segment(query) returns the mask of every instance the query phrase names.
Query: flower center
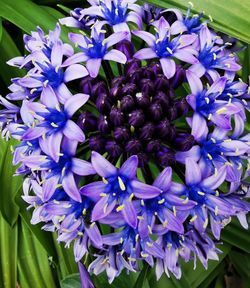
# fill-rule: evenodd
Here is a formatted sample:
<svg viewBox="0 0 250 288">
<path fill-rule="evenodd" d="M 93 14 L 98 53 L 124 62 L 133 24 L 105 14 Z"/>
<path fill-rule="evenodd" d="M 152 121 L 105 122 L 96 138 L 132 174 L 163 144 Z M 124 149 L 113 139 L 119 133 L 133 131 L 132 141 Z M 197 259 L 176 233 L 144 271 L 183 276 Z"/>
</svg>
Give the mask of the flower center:
<svg viewBox="0 0 250 288">
<path fill-rule="evenodd" d="M 109 195 L 109 199 L 110 201 L 117 200 L 122 203 L 124 199 L 128 197 L 132 192 L 132 189 L 129 181 L 126 176 L 120 175 L 116 175 L 103 180 L 106 184 L 105 190 L 105 194 L 107 194 Z"/>
<path fill-rule="evenodd" d="M 104 15 L 106 20 L 108 21 L 110 25 L 114 25 L 125 22 L 126 19 L 127 5 L 123 7 L 122 8 L 121 1 L 116 1 L 119 3 L 115 4 L 113 0 L 111 3 L 111 7 L 109 9 L 106 5 L 105 2 L 100 2 L 100 4 L 102 7 L 102 11 Z"/>
<path fill-rule="evenodd" d="M 92 100 L 95 104 L 100 114 L 96 121 L 96 126 L 94 127 L 92 118 L 87 119 L 83 119 L 86 124 L 83 128 L 85 133 L 91 132 L 96 129 L 99 132 L 94 135 L 90 134 L 90 149 L 101 153 L 108 152 L 112 159 L 117 159 L 124 153 L 126 158 L 132 155 L 137 155 L 140 161 L 140 166 L 142 166 L 152 159 L 156 159 L 160 165 L 171 165 L 174 161 L 175 150 L 186 151 L 190 149 L 195 142 L 192 136 L 183 134 L 174 124 L 175 120 L 185 115 L 188 111 L 189 107 L 185 99 L 178 99 L 175 95 L 175 88 L 178 87 L 178 83 L 181 71 L 176 79 L 168 80 L 164 75 L 159 65 L 153 64 L 149 67 L 141 67 L 135 60 L 125 67 L 125 76 L 122 76 L 114 78 L 109 89 L 105 82 L 101 81 L 96 83 L 90 92 Z"/>
</svg>

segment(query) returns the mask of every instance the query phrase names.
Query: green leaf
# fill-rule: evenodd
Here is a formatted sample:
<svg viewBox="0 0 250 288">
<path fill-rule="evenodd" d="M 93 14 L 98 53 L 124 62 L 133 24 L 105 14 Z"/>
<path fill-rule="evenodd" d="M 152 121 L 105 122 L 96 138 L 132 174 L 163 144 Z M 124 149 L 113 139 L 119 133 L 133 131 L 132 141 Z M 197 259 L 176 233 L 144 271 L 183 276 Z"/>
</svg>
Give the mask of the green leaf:
<svg viewBox="0 0 250 288">
<path fill-rule="evenodd" d="M 7 223 L 0 213 L 0 287 L 9 288 L 16 287 L 17 281 L 17 253 L 18 233 L 17 224 L 12 227 Z"/>
<path fill-rule="evenodd" d="M 12 226 L 17 221 L 18 213 L 19 209 L 14 200 L 16 194 L 19 190 L 21 188 L 22 180 L 20 176 L 12 176 L 15 172 L 16 168 L 12 164 L 12 154 L 10 149 L 11 145 L 15 145 L 16 141 L 10 140 L 7 143 L 4 139 L 0 139 L 1 154 L 0 165 L 0 181 L 1 185 L 0 194 L 0 208 L 2 215 L 8 223 Z"/>
<path fill-rule="evenodd" d="M 1 43 L 2 35 L 3 28 L 2 25 L 2 18 L 0 18 L 0 41 Z"/>
<path fill-rule="evenodd" d="M 44 9 L 38 5 L 29 0 L 19 0 L 17 1 L 1 0 L 0 11 L 0 16 L 14 24 L 27 33 L 29 33 L 34 30 L 35 30 L 38 25 L 45 30 L 54 29 L 56 24 L 57 20 L 54 16 L 50 14 Z M 61 37 L 64 42 L 68 40 L 66 31 L 69 30 L 65 27 L 63 27 L 63 31 Z"/>
<path fill-rule="evenodd" d="M 222 232 L 221 239 L 225 242 L 226 242 L 248 253 L 250 253 L 250 243 L 249 230 L 246 230 L 241 227 L 234 219 L 231 224 L 226 227 Z"/>
<path fill-rule="evenodd" d="M 81 286 L 80 277 L 78 273 L 76 273 L 71 275 L 70 275 L 64 278 L 60 283 L 61 288 L 81 288 Z"/>
<path fill-rule="evenodd" d="M 218 268 L 226 256 L 227 256 L 231 249 L 231 246 L 225 243 L 222 245 L 217 247 L 224 252 L 223 253 L 219 255 L 219 261 L 215 261 L 211 260 L 208 261 L 208 267 L 206 271 L 205 269 L 199 261 L 197 262 L 197 266 L 195 270 L 193 270 L 193 265 L 190 263 L 183 263 L 183 270 L 185 273 L 188 282 L 192 288 L 201 287 L 202 287 L 203 283 L 207 282 L 210 283 L 218 274 L 219 273 Z"/>
<path fill-rule="evenodd" d="M 49 260 L 47 253 L 43 248 L 36 238 L 35 239 L 29 229 L 25 223 L 20 221 L 20 230 L 18 242 L 18 271 L 20 286 L 23 288 L 28 288 L 32 287 L 41 288 L 47 287 L 54 288 L 56 287 L 50 265 Z"/>
<path fill-rule="evenodd" d="M 134 284 L 133 288 L 144 288 L 146 284 L 147 280 L 148 273 L 150 269 L 149 270 L 149 265 L 146 263 L 145 262 L 142 270 L 141 272 L 140 272 L 135 284 Z"/>
<path fill-rule="evenodd" d="M 250 10 L 249 0 L 234 1 L 236 0 L 201 0 L 193 0 L 192 2 L 194 5 L 192 12 L 196 14 L 204 11 L 208 13 L 212 17 L 214 21 L 208 24 L 213 28 L 236 38 L 245 42 L 250 43 L 250 16 L 249 18 Z M 189 6 L 188 1 L 178 0 L 147 0 L 148 3 L 163 7 L 164 8 L 180 8 L 184 13 Z M 138 1 L 143 5 L 144 1 Z"/>
<path fill-rule="evenodd" d="M 2 35 L 0 43 L 0 49 L 1 53 L 0 62 L 0 76 L 4 83 L 5 83 L 7 87 L 10 83 L 11 78 L 20 77 L 24 76 L 24 72 L 21 70 L 14 67 L 12 67 L 6 64 L 7 61 L 12 58 L 21 55 L 19 50 L 17 48 L 15 43 L 8 33 L 3 27 L 2 29 Z"/>
<path fill-rule="evenodd" d="M 229 257 L 233 265 L 237 272 L 242 278 L 250 280 L 250 274 L 249 276 L 250 266 L 250 254 L 246 254 L 245 252 L 236 251 L 234 250 L 230 252 Z"/>
<path fill-rule="evenodd" d="M 48 256 L 52 258 L 54 262 L 58 263 L 58 259 L 56 251 L 54 245 L 55 245 L 53 239 L 52 234 L 43 230 L 42 229 L 43 224 L 38 223 L 40 224 L 32 225 L 30 222 L 32 215 L 33 209 L 31 210 L 27 210 L 27 205 L 21 197 L 21 193 L 17 193 L 15 200 L 16 203 L 19 207 L 19 214 L 24 222 L 25 222 L 27 226 L 30 230 L 33 235 L 40 243 L 47 252 Z"/>
</svg>

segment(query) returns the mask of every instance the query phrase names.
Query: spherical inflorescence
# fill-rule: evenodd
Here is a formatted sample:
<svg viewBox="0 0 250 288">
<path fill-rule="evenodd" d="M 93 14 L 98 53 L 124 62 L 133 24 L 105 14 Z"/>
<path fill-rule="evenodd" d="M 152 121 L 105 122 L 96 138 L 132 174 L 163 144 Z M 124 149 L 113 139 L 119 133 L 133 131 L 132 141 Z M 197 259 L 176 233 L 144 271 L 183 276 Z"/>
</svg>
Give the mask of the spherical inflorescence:
<svg viewBox="0 0 250 288">
<path fill-rule="evenodd" d="M 9 95 L 0 98 L 0 120 L 3 137 L 17 139 L 19 143 L 13 150 L 13 165 L 19 164 L 16 174 L 24 176 L 23 199 L 34 209 L 31 224 L 44 223 L 43 229 L 58 233 L 58 242 L 65 242 L 67 248 L 73 242 L 75 259 L 79 263 L 80 273 L 88 288 L 93 287 L 87 271 L 79 262 L 90 253 L 93 260 L 88 267 L 88 271 L 98 274 L 106 270 L 110 283 L 124 270 L 134 272 L 140 270 L 142 262 L 147 262 L 152 268 L 155 264 L 158 280 L 164 272 L 169 276 L 181 277 L 181 258 L 186 262 L 198 258 L 206 268 L 210 259 L 216 260 L 221 252 L 215 244 L 220 238 L 221 231 L 230 221 L 232 217 L 237 217 L 243 227 L 247 229 L 246 215 L 250 209 L 246 200 L 249 196 L 250 156 L 250 134 L 246 132 L 245 125 L 249 112 L 250 95 L 248 85 L 241 80 L 237 73 L 241 68 L 238 62 L 237 47 L 229 38 L 221 37 L 208 27 L 208 21 L 202 19 L 204 15 L 191 15 L 191 6 L 184 17 L 178 9 L 163 10 L 149 5 L 140 6 L 131 0 L 90 0 L 90 7 L 84 9 L 78 8 L 71 12 L 71 16 L 60 20 L 61 24 L 78 29 L 80 33 L 69 33 L 69 38 L 73 45 L 62 43 L 60 24 L 46 36 L 41 28 L 23 37 L 28 55 L 10 60 L 9 64 L 26 70 L 26 77 L 12 79 Z"/>
</svg>

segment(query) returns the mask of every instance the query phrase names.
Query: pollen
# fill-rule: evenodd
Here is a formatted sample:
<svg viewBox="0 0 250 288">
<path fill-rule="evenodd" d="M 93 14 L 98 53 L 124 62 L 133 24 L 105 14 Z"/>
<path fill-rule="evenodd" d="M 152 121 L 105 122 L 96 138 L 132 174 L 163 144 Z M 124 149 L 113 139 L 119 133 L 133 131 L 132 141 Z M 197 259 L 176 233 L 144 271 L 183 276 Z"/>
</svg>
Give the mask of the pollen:
<svg viewBox="0 0 250 288">
<path fill-rule="evenodd" d="M 131 195 L 129 197 L 129 201 L 132 202 L 134 195 L 132 192 Z"/>
<path fill-rule="evenodd" d="M 208 153 L 207 156 L 209 159 L 209 160 L 213 160 L 213 159 L 212 155 Z"/>
<path fill-rule="evenodd" d="M 207 226 L 208 224 L 208 219 L 207 217 L 203 225 L 204 230 Z"/>
<path fill-rule="evenodd" d="M 122 211 L 124 209 L 124 205 L 121 205 L 117 207 L 116 210 L 118 212 Z"/>
<path fill-rule="evenodd" d="M 32 95 L 37 89 L 38 88 L 34 88 L 30 90 L 30 94 Z"/>
<path fill-rule="evenodd" d="M 94 46 L 94 45 L 90 43 L 89 45 L 88 43 L 88 48 L 93 48 Z"/>
<path fill-rule="evenodd" d="M 66 176 L 65 175 L 66 168 L 64 167 L 61 172 L 62 177 Z"/>
<path fill-rule="evenodd" d="M 163 227 L 166 228 L 168 224 L 168 220 L 165 220 L 163 223 Z"/>
<path fill-rule="evenodd" d="M 190 220 L 191 223 L 195 221 L 198 217 L 197 215 L 194 215 Z"/>
<path fill-rule="evenodd" d="M 220 115 L 221 114 L 225 114 L 223 113 L 227 112 L 227 108 L 224 107 L 219 109 L 216 111 L 216 114 Z"/>
<path fill-rule="evenodd" d="M 169 53 L 170 54 L 171 54 L 172 56 L 173 52 L 168 46 L 166 49 Z"/>
<path fill-rule="evenodd" d="M 53 122 L 51 124 L 52 127 L 56 128 L 60 127 L 58 125 Z"/>
<path fill-rule="evenodd" d="M 205 97 L 205 100 L 208 105 L 210 103 L 210 99 L 207 97 Z"/>
<path fill-rule="evenodd" d="M 45 80 L 47 81 L 44 81 L 43 86 L 46 87 L 47 87 L 47 85 L 49 82 L 49 80 Z"/>
<path fill-rule="evenodd" d="M 205 194 L 204 192 L 200 191 L 199 191 L 196 193 L 202 196 L 206 195 Z"/>
<path fill-rule="evenodd" d="M 122 191 L 125 191 L 126 189 L 126 187 L 123 181 L 120 176 L 118 176 L 118 180 L 119 186 Z"/>
<path fill-rule="evenodd" d="M 163 204 L 165 201 L 165 199 L 162 199 L 158 201 L 158 204 Z"/>
<path fill-rule="evenodd" d="M 213 53 L 213 59 L 216 60 L 217 58 L 217 54 L 215 53 Z"/>
<path fill-rule="evenodd" d="M 217 205 L 214 210 L 215 215 L 217 216 L 219 211 L 219 209 Z"/>
<path fill-rule="evenodd" d="M 175 217 L 176 215 L 176 208 L 177 207 L 173 206 L 173 211 Z"/>
<path fill-rule="evenodd" d="M 107 185 L 108 183 L 108 182 L 103 176 L 102 179 L 103 183 Z"/>
</svg>

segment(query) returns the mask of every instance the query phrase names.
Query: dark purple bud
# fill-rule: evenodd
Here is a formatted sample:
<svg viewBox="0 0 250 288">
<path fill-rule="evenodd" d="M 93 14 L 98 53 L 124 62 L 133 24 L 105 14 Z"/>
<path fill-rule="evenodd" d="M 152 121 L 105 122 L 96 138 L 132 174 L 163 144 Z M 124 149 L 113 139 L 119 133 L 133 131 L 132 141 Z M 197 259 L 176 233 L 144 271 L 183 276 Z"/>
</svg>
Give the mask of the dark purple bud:
<svg viewBox="0 0 250 288">
<path fill-rule="evenodd" d="M 170 80 L 171 84 L 171 86 L 175 89 L 179 87 L 184 81 L 186 77 L 186 75 L 184 69 L 180 68 L 182 67 L 178 65 L 176 68 L 176 72 L 174 77 Z"/>
<path fill-rule="evenodd" d="M 120 76 L 115 78 L 112 80 L 111 86 L 113 87 L 114 86 L 121 86 L 125 83 L 125 79 L 126 80 L 124 76 Z"/>
<path fill-rule="evenodd" d="M 137 84 L 141 81 L 142 77 L 142 73 L 140 68 L 139 70 L 137 69 L 131 76 L 129 80 L 130 82 L 136 85 L 139 85 Z"/>
<path fill-rule="evenodd" d="M 107 119 L 107 116 L 100 115 L 98 119 L 98 130 L 103 133 L 108 133 L 110 130 Z"/>
<path fill-rule="evenodd" d="M 177 117 L 177 109 L 174 107 L 170 107 L 167 112 L 169 120 L 172 121 L 176 119 Z"/>
<path fill-rule="evenodd" d="M 132 139 L 134 140 L 130 140 L 127 144 L 125 148 L 127 152 L 131 154 L 135 154 L 139 153 L 142 149 L 143 148 L 141 142 L 137 139 Z"/>
<path fill-rule="evenodd" d="M 164 73 L 162 71 L 162 70 L 161 66 L 157 63 L 155 63 L 151 65 L 151 68 L 155 75 Z"/>
<path fill-rule="evenodd" d="M 166 148 L 162 148 L 161 150 L 156 153 L 156 156 L 159 161 L 159 164 L 166 167 L 166 166 L 170 166 L 174 164 L 175 161 L 175 157 L 174 153 L 170 151 Z"/>
<path fill-rule="evenodd" d="M 109 142 L 108 140 L 105 146 L 105 150 L 109 153 L 109 155 L 113 158 L 119 157 L 122 154 L 123 150 L 122 150 L 121 146 L 114 141 L 113 140 L 109 140 Z"/>
<path fill-rule="evenodd" d="M 176 138 L 175 139 L 174 143 L 176 146 L 177 150 L 183 151 L 187 151 L 191 149 L 195 143 L 195 141 L 193 135 L 182 133 L 183 134 L 178 134 Z"/>
<path fill-rule="evenodd" d="M 167 20 L 170 25 L 171 25 L 176 21 L 178 20 L 175 13 L 171 11 L 165 11 L 165 12 L 160 14 Z"/>
<path fill-rule="evenodd" d="M 129 83 L 124 86 L 123 87 L 121 91 L 122 94 L 125 95 L 133 95 L 135 92 L 136 94 L 136 92 L 138 88 L 136 87 L 138 86 L 132 83 Z"/>
<path fill-rule="evenodd" d="M 80 116 L 77 122 L 78 125 L 82 130 L 87 131 L 95 131 L 97 128 L 97 118 L 91 113 L 87 111 L 84 111 Z"/>
<path fill-rule="evenodd" d="M 131 41 L 125 40 L 120 42 L 116 45 L 116 49 L 122 52 L 127 58 L 127 60 L 129 60 L 133 57 L 134 53 L 134 46 Z"/>
<path fill-rule="evenodd" d="M 169 132 L 169 136 L 168 136 L 170 141 L 171 141 L 176 138 L 176 128 L 174 126 L 170 126 Z"/>
<path fill-rule="evenodd" d="M 112 104 L 109 97 L 105 93 L 104 95 L 103 93 L 99 95 L 96 100 L 96 106 L 99 112 L 102 113 L 108 114 L 110 112 Z"/>
<path fill-rule="evenodd" d="M 81 79 L 80 87 L 80 91 L 85 94 L 92 95 L 92 90 L 93 78 L 89 77 L 85 77 L 82 81 Z"/>
<path fill-rule="evenodd" d="M 156 74 L 152 67 L 145 67 L 143 71 L 143 77 L 150 80 L 154 81 L 156 76 Z"/>
<path fill-rule="evenodd" d="M 114 107 L 111 110 L 110 115 L 110 119 L 112 123 L 116 126 L 121 126 L 124 122 L 124 116 L 123 112 L 119 109 Z"/>
<path fill-rule="evenodd" d="M 152 21 L 158 20 L 160 18 L 162 9 L 157 7 L 157 6 L 152 5 L 148 4 L 144 4 L 143 7 L 143 13 L 142 18 L 145 24 L 151 25 Z"/>
<path fill-rule="evenodd" d="M 168 95 L 167 96 L 164 92 L 160 91 L 161 92 L 158 92 L 154 98 L 154 100 L 155 100 L 160 103 L 163 108 L 167 109 L 169 107 L 170 101 Z"/>
<path fill-rule="evenodd" d="M 132 96 L 131 95 L 127 95 L 123 97 L 121 101 L 120 106 L 122 111 L 125 112 L 131 111 L 134 107 L 135 106 L 135 102 Z"/>
<path fill-rule="evenodd" d="M 161 119 L 163 112 L 161 104 L 158 102 L 151 104 L 150 108 L 149 106 L 149 111 L 150 115 L 153 119 L 153 120 L 157 121 Z"/>
<path fill-rule="evenodd" d="M 148 161 L 149 159 L 146 153 L 141 152 L 137 154 L 139 165 L 139 167 L 144 167 L 147 163 L 148 165 Z"/>
<path fill-rule="evenodd" d="M 161 148 L 161 143 L 160 141 L 156 139 L 157 140 L 152 140 L 148 143 L 146 148 L 147 152 L 151 153 L 154 152 L 158 152 Z"/>
<path fill-rule="evenodd" d="M 114 133 L 114 137 L 116 141 L 121 142 L 127 141 L 130 137 L 130 133 L 128 129 L 125 127 L 117 127 L 116 129 L 115 127 Z"/>
<path fill-rule="evenodd" d="M 94 135 L 96 136 L 91 136 L 89 139 L 89 144 L 90 150 L 99 152 L 103 152 L 105 145 L 106 142 L 104 138 L 100 135 Z"/>
<path fill-rule="evenodd" d="M 158 124 L 156 128 L 157 134 L 158 135 L 162 138 L 166 138 L 169 134 L 170 130 L 170 123 L 168 119 L 166 117 L 165 119 L 161 120 L 159 124 Z"/>
<path fill-rule="evenodd" d="M 153 82 L 149 79 L 144 79 L 140 81 L 140 86 L 143 93 L 147 95 L 152 95 L 154 91 L 154 86 Z"/>
<path fill-rule="evenodd" d="M 138 106 L 142 108 L 146 108 L 151 104 L 150 97 L 141 92 L 137 92 L 135 96 L 136 96 L 136 101 Z"/>
<path fill-rule="evenodd" d="M 101 94 L 108 94 L 107 84 L 106 86 L 105 82 L 101 81 L 102 82 L 99 82 L 94 85 L 93 84 L 92 93 L 95 97 L 97 97 Z"/>
<path fill-rule="evenodd" d="M 150 123 L 146 123 L 141 129 L 140 135 L 140 139 L 144 140 L 148 140 L 152 138 L 154 134 L 155 130 L 155 128 L 154 124 Z"/>
<path fill-rule="evenodd" d="M 113 86 L 110 90 L 110 97 L 114 100 L 112 101 L 116 101 L 120 99 L 121 92 L 122 88 L 122 83 L 121 85 L 117 84 Z"/>
<path fill-rule="evenodd" d="M 169 88 L 169 82 L 167 78 L 163 75 L 159 75 L 156 77 L 155 84 L 155 90 L 158 91 L 160 90 L 163 91 L 163 92 L 168 90 Z"/>
<path fill-rule="evenodd" d="M 175 108 L 177 109 L 177 113 L 178 117 L 179 117 L 183 116 L 187 114 L 189 109 L 189 105 L 186 100 L 185 98 L 184 98 L 180 100 L 175 103 Z"/>
<path fill-rule="evenodd" d="M 132 74 L 141 67 L 141 61 L 140 61 L 136 59 L 132 59 L 128 61 L 127 62 L 125 66 L 125 72 L 124 70 L 125 75 L 129 75 L 128 76 Z M 134 83 L 133 80 L 132 82 Z"/>
<path fill-rule="evenodd" d="M 137 127 L 141 127 L 143 124 L 145 120 L 144 114 L 142 110 L 136 110 L 132 111 L 128 116 L 129 116 L 128 122 L 130 126 Z"/>
</svg>

